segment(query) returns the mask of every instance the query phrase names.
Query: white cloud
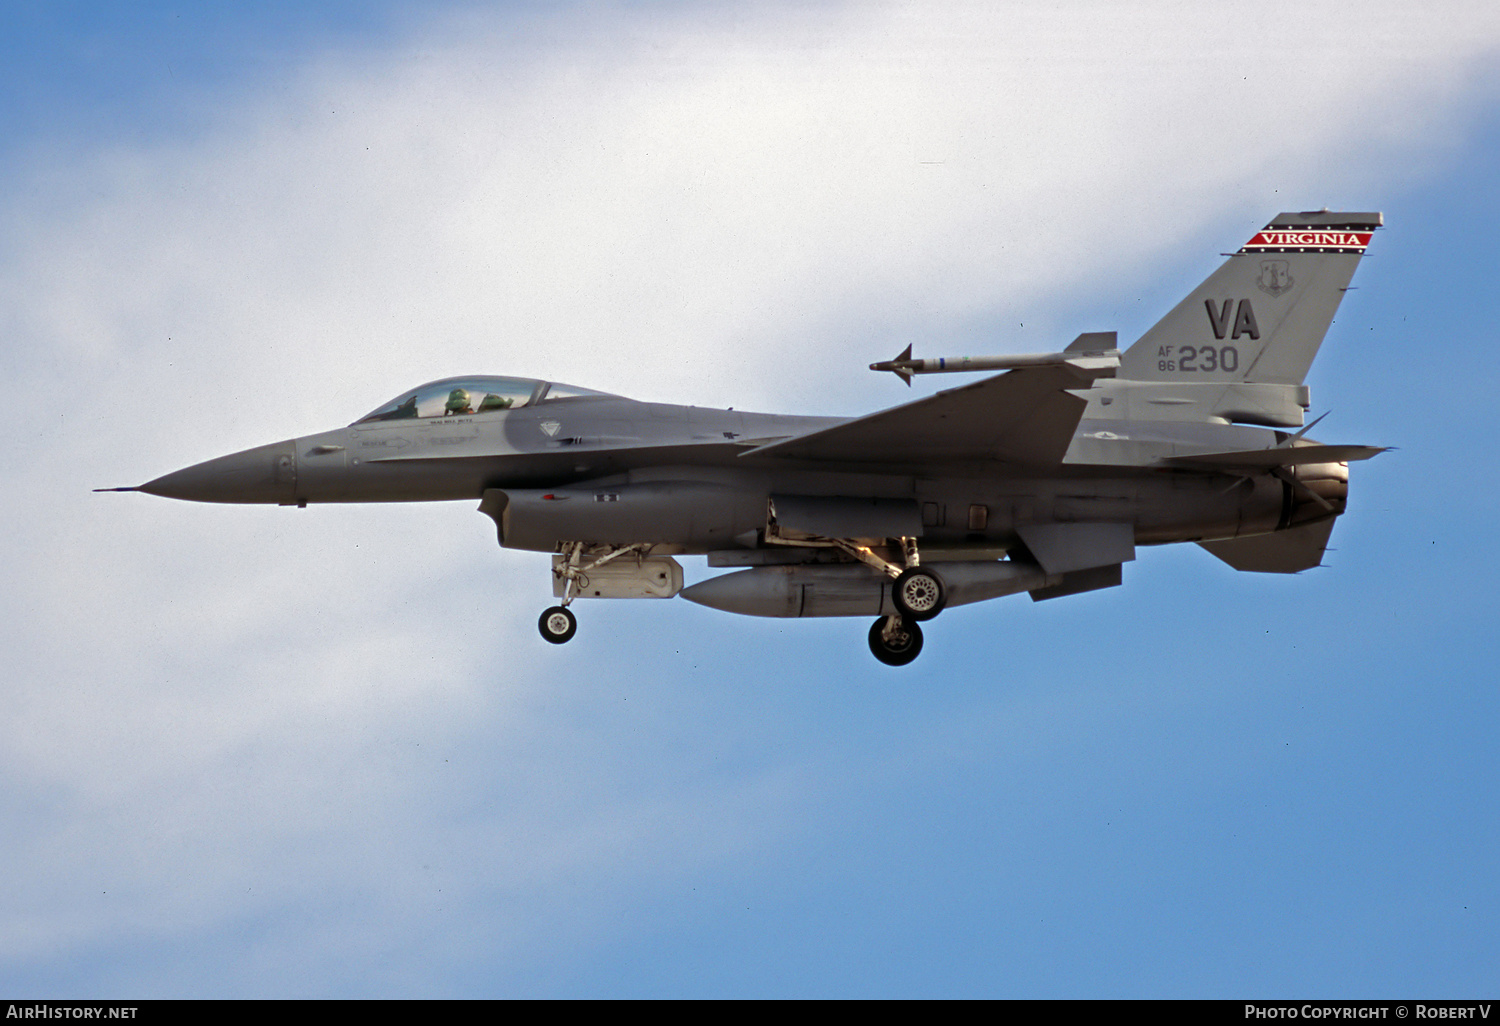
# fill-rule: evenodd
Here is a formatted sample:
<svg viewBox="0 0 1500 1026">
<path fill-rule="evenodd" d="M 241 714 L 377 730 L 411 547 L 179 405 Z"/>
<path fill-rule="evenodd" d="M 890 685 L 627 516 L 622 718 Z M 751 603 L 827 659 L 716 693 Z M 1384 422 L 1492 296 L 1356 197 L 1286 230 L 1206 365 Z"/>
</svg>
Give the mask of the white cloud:
<svg viewBox="0 0 1500 1026">
<path fill-rule="evenodd" d="M 1050 347 L 1091 326 L 1060 323 L 1062 309 L 1138 284 L 1188 236 L 1219 247 L 1281 206 L 1376 206 L 1453 140 L 1474 108 L 1492 101 L 1482 74 L 1500 42 L 1500 16 L 1490 4 L 1373 8 L 1302 2 L 1243 5 L 1013 4 L 677 9 L 651 20 L 631 9 L 588 9 L 523 25 L 469 11 L 382 48 L 310 57 L 301 79 L 227 101 L 220 127 L 197 139 L 106 153 L 10 186 L 15 225 L 2 260 L 13 449 L 2 460 L 14 523 L 5 555 L 8 722 L 0 765 L 28 838 L 0 854 L 0 873 L 37 884 L 0 908 L 8 957 L 43 957 L 117 937 L 177 937 L 332 892 L 375 895 L 360 923 L 420 919 L 420 903 L 401 895 L 427 835 L 452 840 L 447 880 L 463 896 L 572 887 L 623 852 L 634 878 L 770 843 L 801 801 L 774 768 L 692 786 L 642 772 L 637 754 L 566 743 L 588 733 L 574 689 L 586 666 L 541 647 L 530 622 L 548 595 L 541 557 L 496 553 L 491 526 L 469 508 L 232 510 L 84 492 L 85 487 L 133 483 L 213 455 L 346 422 L 419 380 L 468 371 L 546 376 L 645 398 L 796 412 L 841 412 L 903 397 L 861 367 L 914 339 L 927 352 L 989 324 L 995 350 Z M 413 753 L 426 746 L 494 745 L 484 765 L 513 803 L 464 811 L 439 770 Z M 590 653 L 648 663 L 661 638 L 633 636 Z M 518 921 L 509 942 L 523 948 L 548 928 Z M 997 329 L 1027 319 L 1053 335 Z M 485 862 L 500 836 L 524 839 Z M 584 630 L 612 630 L 604 610 Z M 648 749 L 668 731 L 646 723 Z"/>
</svg>

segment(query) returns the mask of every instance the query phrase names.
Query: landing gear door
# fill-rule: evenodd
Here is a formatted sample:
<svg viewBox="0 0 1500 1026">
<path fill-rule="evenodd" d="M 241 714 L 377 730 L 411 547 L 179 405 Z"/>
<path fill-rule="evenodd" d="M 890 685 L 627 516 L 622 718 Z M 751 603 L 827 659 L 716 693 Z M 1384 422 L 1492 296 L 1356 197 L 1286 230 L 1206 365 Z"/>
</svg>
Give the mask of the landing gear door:
<svg viewBox="0 0 1500 1026">
<path fill-rule="evenodd" d="M 572 595 L 579 598 L 672 598 L 682 589 L 684 583 L 683 568 L 674 558 L 663 556 L 636 558 L 626 557 L 582 571 Z M 567 556 L 559 554 L 552 557 L 554 597 L 563 598 L 565 593 Z"/>
</svg>

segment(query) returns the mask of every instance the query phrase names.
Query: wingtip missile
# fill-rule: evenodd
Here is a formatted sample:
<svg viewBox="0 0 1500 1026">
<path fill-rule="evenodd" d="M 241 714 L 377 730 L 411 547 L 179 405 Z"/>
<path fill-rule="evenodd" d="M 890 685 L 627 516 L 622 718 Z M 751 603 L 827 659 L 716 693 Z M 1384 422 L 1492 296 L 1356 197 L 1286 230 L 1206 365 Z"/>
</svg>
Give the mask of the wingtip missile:
<svg viewBox="0 0 1500 1026">
<path fill-rule="evenodd" d="M 893 372 L 910 386 L 912 376 L 918 374 L 1010 370 L 1030 367 L 1064 365 L 1093 376 L 1112 376 L 1120 364 L 1120 351 L 1114 347 L 1116 336 L 1114 332 L 1081 334 L 1065 351 L 1053 353 L 1014 354 L 995 356 L 915 359 L 911 356 L 912 346 L 908 345 L 895 359 L 870 364 L 870 370 Z"/>
</svg>

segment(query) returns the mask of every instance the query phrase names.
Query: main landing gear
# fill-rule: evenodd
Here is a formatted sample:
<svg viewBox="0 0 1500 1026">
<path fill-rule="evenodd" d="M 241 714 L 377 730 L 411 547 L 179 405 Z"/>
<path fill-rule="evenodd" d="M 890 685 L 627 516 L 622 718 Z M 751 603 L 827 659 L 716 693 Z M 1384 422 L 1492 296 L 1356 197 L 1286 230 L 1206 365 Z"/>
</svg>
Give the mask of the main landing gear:
<svg viewBox="0 0 1500 1026">
<path fill-rule="evenodd" d="M 869 645 L 872 653 L 879 662 L 890 666 L 903 666 L 912 662 L 920 654 L 923 644 L 923 634 L 917 623 L 900 616 L 887 616 L 876 619 L 869 632 Z"/>
<path fill-rule="evenodd" d="M 946 590 L 940 576 L 921 565 L 917 542 L 914 536 L 888 540 L 889 545 L 880 550 L 852 539 L 828 538 L 787 539 L 781 532 L 768 528 L 767 540 L 789 545 L 831 546 L 891 577 L 890 598 L 896 613 L 876 619 L 869 632 L 869 646 L 877 660 L 889 666 L 906 666 L 920 654 L 924 639 L 918 623 L 933 619 L 943 610 L 947 601 Z"/>
<path fill-rule="evenodd" d="M 946 596 L 941 580 L 931 571 L 919 566 L 909 566 L 898 575 L 893 583 L 891 594 L 893 603 L 907 620 L 915 622 L 924 622 L 937 616 L 945 606 Z"/>
<path fill-rule="evenodd" d="M 945 607 L 947 596 L 942 581 L 934 572 L 920 566 L 914 540 L 902 538 L 901 542 L 906 566 L 897 573 L 895 566 L 887 565 L 884 569 L 895 577 L 891 585 L 891 599 L 899 614 L 881 617 L 874 622 L 868 635 L 871 652 L 880 663 L 892 666 L 904 666 L 915 660 L 923 648 L 923 635 L 919 623 L 934 619 Z"/>
<path fill-rule="evenodd" d="M 877 661 L 890 666 L 905 666 L 916 659 L 923 647 L 923 635 L 919 623 L 934 619 L 945 607 L 947 596 L 942 581 L 936 574 L 920 565 L 914 540 L 901 539 L 906 566 L 895 575 L 891 587 L 891 600 L 899 614 L 878 618 L 869 631 L 869 646 Z M 890 573 L 896 568 L 887 566 L 886 572 Z"/>
<path fill-rule="evenodd" d="M 919 623 L 932 619 L 944 608 L 946 597 L 942 582 L 935 574 L 918 566 L 912 566 L 901 572 L 892 585 L 891 598 L 900 614 L 881 617 L 874 622 L 869 633 L 869 646 L 877 661 L 890 666 L 904 666 L 915 660 L 923 648 L 923 636 Z"/>
</svg>

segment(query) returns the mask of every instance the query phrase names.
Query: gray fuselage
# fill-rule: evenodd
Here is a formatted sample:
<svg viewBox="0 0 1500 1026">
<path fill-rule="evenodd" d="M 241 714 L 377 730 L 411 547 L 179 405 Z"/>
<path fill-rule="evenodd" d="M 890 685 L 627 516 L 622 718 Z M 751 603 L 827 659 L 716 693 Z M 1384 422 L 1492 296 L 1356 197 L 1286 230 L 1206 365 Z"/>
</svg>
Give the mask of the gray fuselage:
<svg viewBox="0 0 1500 1026">
<path fill-rule="evenodd" d="M 1288 485 L 1268 475 L 1234 477 L 1135 465 L 1141 445 L 1160 455 L 1265 447 L 1284 435 L 1264 429 L 1226 425 L 1085 419 L 1079 424 L 1077 448 L 1087 447 L 1094 462 L 1055 465 L 1043 471 L 996 461 L 946 462 L 940 455 L 917 466 L 871 457 L 837 463 L 759 456 L 750 451 L 769 442 L 845 423 L 843 418 L 783 416 L 640 402 L 614 396 L 586 396 L 479 414 L 365 422 L 237 453 L 178 471 L 141 486 L 153 494 L 200 501 L 302 505 L 313 503 L 476 500 L 496 489 L 511 497 L 511 527 L 501 538 L 506 546 L 555 552 L 560 542 L 578 539 L 600 544 L 656 543 L 663 552 L 696 553 L 757 546 L 753 534 L 765 526 L 769 498 L 779 494 L 909 500 L 920 510 L 922 543 L 927 550 L 1003 550 L 1014 543 L 1017 522 L 1126 522 L 1134 525 L 1137 545 L 1266 534 L 1289 521 L 1295 502 Z M 1099 451 L 1119 453 L 1119 460 L 1100 459 Z"/>
</svg>

